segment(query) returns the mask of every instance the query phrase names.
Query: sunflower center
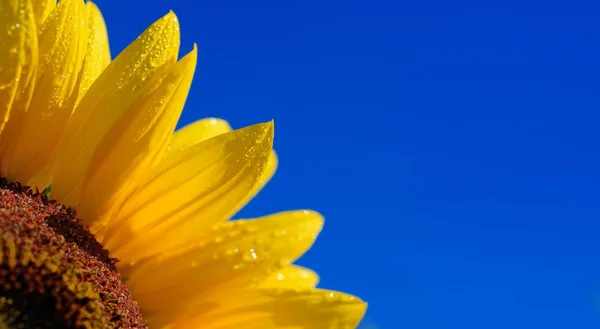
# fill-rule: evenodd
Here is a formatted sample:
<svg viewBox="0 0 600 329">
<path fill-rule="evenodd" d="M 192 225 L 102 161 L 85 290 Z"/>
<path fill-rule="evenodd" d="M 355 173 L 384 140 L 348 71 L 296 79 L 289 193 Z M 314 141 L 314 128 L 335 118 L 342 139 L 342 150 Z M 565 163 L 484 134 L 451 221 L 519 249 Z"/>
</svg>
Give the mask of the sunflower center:
<svg viewBox="0 0 600 329">
<path fill-rule="evenodd" d="M 42 194 L 34 193 L 28 188 L 0 179 L 0 328 L 147 328 L 143 320 L 138 306 L 125 286 L 115 268 L 115 259 L 110 258 L 108 253 L 87 229 L 75 218 L 75 214 L 64 207 L 47 200 Z"/>
</svg>

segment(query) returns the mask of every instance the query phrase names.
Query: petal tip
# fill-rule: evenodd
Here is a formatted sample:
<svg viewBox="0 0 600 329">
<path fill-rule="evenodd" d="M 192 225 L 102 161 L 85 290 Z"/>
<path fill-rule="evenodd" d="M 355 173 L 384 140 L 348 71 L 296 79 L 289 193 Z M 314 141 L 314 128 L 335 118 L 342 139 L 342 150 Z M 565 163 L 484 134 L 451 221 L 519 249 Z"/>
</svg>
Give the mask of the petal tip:
<svg viewBox="0 0 600 329">
<path fill-rule="evenodd" d="M 93 2 L 88 0 L 88 1 L 85 2 L 86 6 L 96 9 L 98 9 L 98 6 Z"/>
<path fill-rule="evenodd" d="M 163 18 L 166 20 L 172 20 L 174 22 L 178 22 L 178 20 L 177 16 L 173 10 L 169 10 L 169 11 Z"/>
<path fill-rule="evenodd" d="M 161 25 L 167 27 L 167 26 L 172 28 L 171 32 L 172 31 L 174 31 L 178 32 L 180 28 L 179 23 L 179 21 L 177 16 L 171 9 L 168 13 L 158 20 L 160 26 Z"/>
<path fill-rule="evenodd" d="M 321 227 L 322 226 L 324 222 L 324 216 L 320 213 L 316 211 L 307 209 L 303 209 L 305 210 L 300 210 L 296 212 L 295 213 L 297 218 L 300 219 L 311 221 L 317 223 L 319 223 Z"/>
<path fill-rule="evenodd" d="M 313 239 L 315 239 L 322 230 L 324 223 L 324 217 L 319 213 L 315 211 L 309 210 L 300 210 L 298 211 L 291 212 L 292 217 L 294 221 L 299 221 L 304 228 L 304 231 L 308 232 L 312 232 Z"/>
</svg>

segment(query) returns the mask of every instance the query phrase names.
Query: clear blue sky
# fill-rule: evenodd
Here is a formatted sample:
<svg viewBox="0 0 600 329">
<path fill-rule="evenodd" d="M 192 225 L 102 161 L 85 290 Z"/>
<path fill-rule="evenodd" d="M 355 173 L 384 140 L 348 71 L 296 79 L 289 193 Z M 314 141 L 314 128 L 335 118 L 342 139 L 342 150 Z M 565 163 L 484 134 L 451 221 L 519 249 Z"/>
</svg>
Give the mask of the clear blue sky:
<svg viewBox="0 0 600 329">
<path fill-rule="evenodd" d="M 182 51 L 190 51 L 193 41 L 199 44 L 199 67 L 182 122 L 208 116 L 224 117 L 236 128 L 274 118 L 276 123 L 275 146 L 280 156 L 280 169 L 272 182 L 241 215 L 252 216 L 286 209 L 315 208 L 327 216 L 326 226 L 316 246 L 300 261 L 322 274 L 322 286 L 352 292 L 370 301 L 368 319 L 382 329 L 465 329 L 598 328 L 600 324 L 600 151 L 597 144 L 600 139 L 600 8 L 591 1 L 458 1 L 210 0 L 97 0 L 108 22 L 114 56 L 154 20 L 173 8 L 182 23 Z"/>
</svg>

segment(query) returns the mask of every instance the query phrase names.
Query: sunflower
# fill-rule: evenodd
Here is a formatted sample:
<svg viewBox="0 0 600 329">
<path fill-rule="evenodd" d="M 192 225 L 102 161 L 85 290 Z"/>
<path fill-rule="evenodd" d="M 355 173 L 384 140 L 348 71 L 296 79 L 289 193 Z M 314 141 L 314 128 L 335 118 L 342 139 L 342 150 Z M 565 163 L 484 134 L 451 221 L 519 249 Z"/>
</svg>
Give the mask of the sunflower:
<svg viewBox="0 0 600 329">
<path fill-rule="evenodd" d="M 105 25 L 100 11 L 93 3 L 75 0 L 0 0 L 0 277 L 0 328 L 199 328 L 216 329 L 261 328 L 304 329 L 355 328 L 365 312 L 366 304 L 355 296 L 315 288 L 319 277 L 312 271 L 292 263 L 311 247 L 324 222 L 317 212 L 305 210 L 283 212 L 255 219 L 229 220 L 274 174 L 278 160 L 272 149 L 274 128 L 271 121 L 233 131 L 225 120 L 205 118 L 175 131 L 195 71 L 197 47 L 179 60 L 179 24 L 174 12 L 157 20 L 111 62 Z"/>
</svg>

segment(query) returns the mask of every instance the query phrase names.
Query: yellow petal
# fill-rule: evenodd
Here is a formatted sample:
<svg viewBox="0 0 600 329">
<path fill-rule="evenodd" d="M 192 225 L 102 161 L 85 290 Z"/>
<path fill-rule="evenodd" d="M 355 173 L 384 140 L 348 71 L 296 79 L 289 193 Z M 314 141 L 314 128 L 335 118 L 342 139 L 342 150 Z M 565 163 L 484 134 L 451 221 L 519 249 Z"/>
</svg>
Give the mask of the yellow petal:
<svg viewBox="0 0 600 329">
<path fill-rule="evenodd" d="M 275 173 L 278 165 L 278 159 L 275 151 L 271 151 L 266 165 L 263 173 L 260 177 L 258 181 L 249 191 L 244 198 L 243 198 L 235 209 L 233 209 L 235 213 L 244 207 L 251 199 L 255 197 L 258 193 L 267 183 L 271 179 Z"/>
<path fill-rule="evenodd" d="M 37 65 L 38 49 L 37 34 L 33 9 L 29 1 L 11 0 L 0 0 L 0 58 L 0 64 L 2 68 L 0 72 L 0 133 L 0 150 L 2 150 L 0 166 L 2 170 L 2 175 L 12 180 L 17 178 L 9 176 L 6 170 L 8 159 L 7 150 L 15 141 L 18 131 L 14 129 L 4 130 L 5 125 L 9 119 L 18 121 L 20 116 L 25 112 L 29 104 L 35 83 L 35 74 Z"/>
<path fill-rule="evenodd" d="M 171 12 L 160 19 L 151 26 L 119 55 L 102 73 L 80 101 L 77 110 L 71 118 L 64 136 L 55 153 L 53 167 L 53 197 L 71 206 L 77 205 L 80 197 L 82 181 L 91 161 L 95 149 L 126 110 L 131 110 L 131 103 L 146 95 L 152 95 L 148 92 L 156 88 L 175 64 L 179 46 L 179 26 L 175 14 Z"/>
<path fill-rule="evenodd" d="M 115 123 L 97 147 L 87 172 L 84 178 L 84 183 L 77 213 L 88 223 L 101 218 L 103 214 L 110 214 L 111 210 L 120 205 L 120 200 L 135 187 L 137 180 L 163 152 L 179 118 L 192 82 L 196 64 L 197 50 L 194 46 L 194 50 L 184 57 L 161 83 L 159 87 L 144 94 L 131 105 Z"/>
<path fill-rule="evenodd" d="M 200 142 L 227 132 L 231 131 L 231 127 L 225 120 L 213 118 L 207 118 L 190 124 L 175 132 L 170 142 L 166 153 L 162 161 L 168 161 L 167 157 L 176 156 L 180 152 L 184 152 L 187 148 Z M 278 159 L 275 151 L 271 151 L 267 164 L 264 171 L 259 180 L 247 194 L 232 213 L 239 211 L 244 206 L 260 191 L 272 177 L 277 169 Z"/>
<path fill-rule="evenodd" d="M 87 37 L 86 15 L 83 0 L 63 0 L 58 4 L 44 24 L 43 31 L 40 36 L 39 51 L 40 60 L 36 76 L 36 84 L 32 99 L 19 127 L 20 134 L 13 140 L 6 169 L 10 178 L 14 177 L 22 183 L 29 184 L 33 178 L 48 161 L 61 137 L 69 117 L 73 111 L 74 92 L 78 83 L 79 72 L 82 66 L 86 51 Z M 12 121 L 8 124 L 15 124 L 18 122 Z"/>
<path fill-rule="evenodd" d="M 233 131 L 227 121 L 216 118 L 206 118 L 187 125 L 174 133 L 169 146 L 169 151 L 173 150 L 182 151 L 198 143 L 224 133 Z"/>
<path fill-rule="evenodd" d="M 173 312 L 189 304 L 192 300 L 209 299 L 212 294 L 218 294 L 252 285 L 258 285 L 277 271 L 287 266 L 307 251 L 312 245 L 322 227 L 323 219 L 318 213 L 309 211 L 291 211 L 251 220 L 239 220 L 223 223 L 206 232 L 204 237 L 199 239 L 195 247 L 171 256 L 166 256 L 147 260 L 122 271 L 123 275 L 129 277 L 129 287 L 145 314 L 162 314 Z M 160 299 L 155 298 L 159 293 Z"/>
<path fill-rule="evenodd" d="M 43 25 L 56 5 L 56 0 L 31 0 L 34 9 L 35 15 L 36 25 L 39 27 L 43 26 Z M 41 29 L 38 31 L 41 32 Z"/>
<path fill-rule="evenodd" d="M 111 60 L 107 31 L 102 15 L 97 6 L 91 2 L 86 2 L 87 22 L 89 32 L 86 56 L 84 61 L 79 88 L 78 100 L 80 100 L 85 93 L 100 74 L 109 64 Z"/>
<path fill-rule="evenodd" d="M 244 128 L 209 139 L 168 158 L 151 169 L 140 183 L 138 189 L 127 201 L 115 219 L 104 234 L 96 234 L 115 256 L 126 262 L 166 251 L 185 243 L 198 236 L 199 232 L 229 218 L 249 191 L 259 182 L 264 171 L 273 142 L 273 123 L 265 123 Z"/>
<path fill-rule="evenodd" d="M 303 289 L 314 288 L 318 284 L 319 278 L 315 272 L 309 269 L 298 266 L 289 266 L 284 268 L 272 275 L 264 282 L 259 287 L 264 288 L 298 289 Z"/>
<path fill-rule="evenodd" d="M 192 328 L 221 329 L 264 329 L 268 328 L 287 329 L 355 329 L 366 312 L 367 304 L 358 298 L 354 296 L 339 292 L 318 289 L 302 290 L 288 290 L 275 289 L 271 290 L 252 290 L 231 294 L 224 294 L 205 304 L 191 307 L 188 313 L 179 316 L 172 328 L 177 329 Z"/>
</svg>

